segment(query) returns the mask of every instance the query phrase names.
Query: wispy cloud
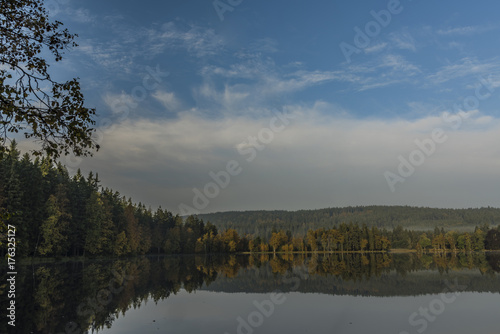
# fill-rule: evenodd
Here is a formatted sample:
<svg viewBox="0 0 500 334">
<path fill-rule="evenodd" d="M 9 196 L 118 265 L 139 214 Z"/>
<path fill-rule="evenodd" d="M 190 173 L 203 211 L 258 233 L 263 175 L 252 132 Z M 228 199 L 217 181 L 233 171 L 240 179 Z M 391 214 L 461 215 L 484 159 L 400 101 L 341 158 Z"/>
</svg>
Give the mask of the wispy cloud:
<svg viewBox="0 0 500 334">
<path fill-rule="evenodd" d="M 99 69 L 111 72 L 114 72 L 114 75 L 118 75 L 121 73 L 125 73 L 130 74 L 134 67 L 134 53 L 132 48 L 127 52 L 125 47 L 126 43 L 119 40 L 110 41 L 106 43 L 99 43 L 88 38 L 87 40 L 79 41 L 80 45 L 76 51 L 82 53 L 86 56 L 84 59 L 91 60 L 95 66 L 97 64 Z"/>
<path fill-rule="evenodd" d="M 222 53 L 225 45 L 222 37 L 217 34 L 214 30 L 193 24 L 188 25 L 174 22 L 163 23 L 160 28 L 146 27 L 135 27 L 124 22 L 125 18 L 120 16 L 107 16 L 102 22 L 93 18 L 94 26 L 97 29 L 102 26 L 113 32 L 102 39 L 90 38 L 79 40 L 80 47 L 75 50 L 86 55 L 86 59 L 90 59 L 103 70 L 110 72 L 130 74 L 138 68 L 140 63 L 167 52 L 181 55 L 186 54 L 195 58 L 203 58 Z M 77 12 L 82 20 L 87 18 L 85 11 Z"/>
<path fill-rule="evenodd" d="M 388 43 L 384 42 L 382 42 L 366 48 L 365 47 L 364 52 L 368 54 L 372 53 L 376 53 L 381 51 L 385 49 L 388 45 Z"/>
<path fill-rule="evenodd" d="M 225 67 L 212 65 L 204 66 L 199 73 L 203 76 L 219 76 L 224 78 L 257 79 L 267 75 L 276 75 L 277 66 L 271 58 L 267 57 L 263 57 L 257 54 L 247 54 L 239 53 L 236 59 L 233 59 L 233 63 Z"/>
<path fill-rule="evenodd" d="M 442 84 L 458 78 L 471 77 L 471 82 L 473 79 L 477 82 L 477 77 L 482 76 L 487 76 L 493 73 L 498 73 L 500 70 L 500 59 L 491 59 L 481 62 L 475 58 L 465 57 L 454 63 L 444 66 L 435 73 L 430 75 L 427 77 L 428 81 L 436 85 Z"/>
<path fill-rule="evenodd" d="M 274 53 L 278 51 L 278 44 L 276 40 L 269 38 L 263 38 L 255 41 L 251 43 L 249 47 L 253 52 Z"/>
<path fill-rule="evenodd" d="M 392 33 L 389 36 L 389 37 L 395 48 L 401 49 L 405 50 L 416 51 L 416 43 L 412 35 L 407 31 L 400 31 L 402 32 Z"/>
<path fill-rule="evenodd" d="M 95 22 L 96 18 L 96 16 L 91 14 L 90 10 L 83 8 L 73 8 L 69 6 L 64 6 L 64 10 L 65 14 L 71 20 L 81 23 L 90 23 Z"/>
<path fill-rule="evenodd" d="M 251 57 L 246 56 L 243 60 L 232 64 L 226 67 L 216 66 L 204 66 L 200 72 L 203 78 L 203 84 L 194 89 L 196 97 L 207 99 L 220 105 L 225 110 L 232 113 L 245 110 L 250 107 L 254 108 L 261 105 L 266 101 L 273 100 L 287 94 L 302 91 L 311 87 L 335 81 L 353 81 L 352 74 L 342 71 L 313 71 L 290 69 L 286 70 L 277 66 L 270 58 L 258 56 Z M 203 105 L 203 101 L 197 100 Z"/>
<path fill-rule="evenodd" d="M 347 79 L 345 73 L 338 71 L 303 71 L 297 71 L 286 75 L 282 77 L 271 77 L 267 78 L 268 88 L 277 93 L 289 93 L 298 91 L 317 85 L 333 81 L 344 81 Z"/>
<path fill-rule="evenodd" d="M 345 71 L 351 74 L 351 76 L 344 76 L 344 78 L 350 78 L 349 82 L 353 84 L 355 90 L 361 91 L 383 87 L 399 83 L 408 82 L 415 82 L 415 77 L 422 72 L 418 66 L 406 60 L 403 56 L 394 54 L 386 54 L 362 64 L 349 66 Z"/>
<path fill-rule="evenodd" d="M 403 57 L 399 55 L 388 55 L 383 58 L 381 64 L 380 62 L 380 67 L 386 67 L 392 69 L 396 72 L 402 72 L 407 75 L 412 76 L 416 74 L 421 72 L 418 66 L 408 61 Z"/>
<path fill-rule="evenodd" d="M 435 32 L 439 35 L 446 36 L 467 36 L 484 33 L 498 29 L 498 26 L 492 25 L 477 25 L 473 26 L 450 27 L 441 29 L 440 29 Z"/>
<path fill-rule="evenodd" d="M 181 106 L 181 102 L 180 101 L 175 95 L 173 92 L 170 92 L 158 90 L 151 95 L 158 101 L 167 109 L 170 111 L 175 111 Z"/>
<path fill-rule="evenodd" d="M 334 70 L 299 70 L 289 71 L 289 68 L 279 67 L 268 57 L 246 57 L 243 61 L 232 64 L 226 67 L 216 66 L 205 66 L 200 72 L 204 79 L 204 83 L 198 90 L 198 96 L 209 97 L 227 108 L 236 108 L 235 102 L 251 105 L 262 102 L 266 97 L 284 95 L 305 90 L 312 87 L 332 83 L 347 83 L 345 90 L 361 91 L 378 88 L 404 82 L 415 81 L 414 77 L 421 73 L 420 67 L 406 60 L 403 56 L 394 54 L 384 54 L 367 62 Z M 222 90 L 216 83 L 221 79 L 226 80 Z"/>
<path fill-rule="evenodd" d="M 161 29 L 157 30 L 153 29 L 149 29 L 148 44 L 148 49 L 156 55 L 168 49 L 178 49 L 185 50 L 192 55 L 200 58 L 214 55 L 220 52 L 224 47 L 224 39 L 212 29 L 210 29 L 192 24 L 183 27 L 173 22 L 167 22 L 162 25 Z"/>
</svg>

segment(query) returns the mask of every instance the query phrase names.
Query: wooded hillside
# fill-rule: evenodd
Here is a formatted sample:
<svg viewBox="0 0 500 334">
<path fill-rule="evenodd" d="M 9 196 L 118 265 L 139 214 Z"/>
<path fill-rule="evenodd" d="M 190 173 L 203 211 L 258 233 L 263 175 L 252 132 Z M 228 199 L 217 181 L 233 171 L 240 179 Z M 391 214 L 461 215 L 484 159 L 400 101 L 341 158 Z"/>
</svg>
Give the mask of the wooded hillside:
<svg viewBox="0 0 500 334">
<path fill-rule="evenodd" d="M 397 226 L 401 226 L 406 229 L 423 230 L 431 230 L 437 227 L 446 229 L 473 231 L 476 226 L 484 225 L 495 226 L 500 225 L 500 209 L 496 208 L 444 209 L 403 206 L 357 206 L 359 207 L 331 208 L 312 210 L 286 211 L 279 210 L 271 211 L 240 211 L 222 212 L 197 215 L 205 221 L 209 221 L 220 229 L 234 228 L 240 234 L 251 234 L 269 238 L 273 230 L 288 230 L 294 235 L 306 235 L 307 231 L 322 228 L 331 228 L 342 223 L 353 223 L 360 226 L 364 224 L 369 227 L 374 226 L 380 228 L 392 229 Z"/>
</svg>

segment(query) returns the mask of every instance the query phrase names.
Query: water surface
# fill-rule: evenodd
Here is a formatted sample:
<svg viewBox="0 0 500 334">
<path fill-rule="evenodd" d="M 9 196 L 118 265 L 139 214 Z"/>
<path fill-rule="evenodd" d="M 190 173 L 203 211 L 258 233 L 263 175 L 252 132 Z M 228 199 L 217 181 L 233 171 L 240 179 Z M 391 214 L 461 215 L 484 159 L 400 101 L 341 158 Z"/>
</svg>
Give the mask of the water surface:
<svg viewBox="0 0 500 334">
<path fill-rule="evenodd" d="M 143 257 L 123 260 L 71 262 L 19 266 L 18 282 L 16 331 L 3 327 L 10 333 L 81 333 L 88 331 L 102 333 L 260 333 L 452 333 L 498 333 L 498 321 L 500 314 L 500 254 L 486 254 L 431 255 L 401 254 L 363 254 L 231 256 L 177 256 Z M 3 306 L 7 296 L 2 292 Z"/>
</svg>

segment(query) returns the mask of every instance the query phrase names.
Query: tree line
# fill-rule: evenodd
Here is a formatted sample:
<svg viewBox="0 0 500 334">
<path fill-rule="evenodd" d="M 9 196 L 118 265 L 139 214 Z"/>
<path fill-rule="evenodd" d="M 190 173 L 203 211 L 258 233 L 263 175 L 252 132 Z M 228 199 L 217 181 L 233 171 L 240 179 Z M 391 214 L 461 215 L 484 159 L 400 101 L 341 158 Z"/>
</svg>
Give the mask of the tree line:
<svg viewBox="0 0 500 334">
<path fill-rule="evenodd" d="M 391 230 L 371 225 L 342 222 L 319 228 L 309 228 L 305 233 L 295 232 L 277 223 L 271 230 L 268 236 L 246 233 L 245 229 L 231 228 L 221 229 L 197 216 L 181 217 L 161 208 L 154 211 L 141 203 L 136 204 L 112 189 L 101 187 L 98 175 L 91 172 L 86 178 L 79 170 L 74 176 L 70 176 L 66 168 L 60 163 L 53 163 L 48 157 L 36 157 L 33 161 L 28 154 L 21 155 L 14 141 L 9 151 L 0 155 L 0 255 L 5 255 L 7 247 L 7 225 L 16 226 L 16 256 L 54 257 L 67 256 L 122 256 L 154 253 L 177 254 L 210 253 L 263 252 L 361 252 L 386 251 L 392 248 L 443 251 L 475 251 L 487 249 L 500 249 L 500 231 L 485 224 L 472 233 L 449 231 L 437 228 L 433 231 L 414 231 L 398 226 Z M 259 226 L 258 220 L 253 224 Z"/>
<path fill-rule="evenodd" d="M 267 238 L 271 236 L 273 228 L 278 229 L 290 230 L 294 235 L 299 234 L 305 235 L 310 229 L 329 228 L 347 221 L 361 226 L 365 224 L 370 228 L 374 226 L 380 229 L 385 228 L 392 230 L 398 226 L 414 230 L 432 230 L 435 226 L 444 227 L 445 229 L 466 230 L 472 231 L 475 226 L 487 225 L 492 226 L 500 225 L 500 209 L 491 207 L 460 209 L 449 209 L 403 206 L 359 206 L 355 207 L 339 207 L 309 210 L 288 211 L 280 210 L 234 211 L 200 214 L 200 218 L 211 222 L 220 229 L 234 228 L 238 231 Z"/>
<path fill-rule="evenodd" d="M 47 157 L 36 157 L 33 161 L 27 153 L 21 156 L 14 141 L 9 151 L 0 155 L 0 247 L 1 255 L 5 255 L 7 247 L 7 225 L 16 227 L 16 256 L 84 256 L 109 255 L 116 256 L 146 254 L 156 252 L 176 254 L 202 252 L 233 252 L 242 249 L 241 243 L 245 244 L 244 238 L 240 238 L 234 230 L 228 230 L 221 233 L 211 224 L 192 216 L 185 219 L 161 208 L 154 211 L 141 203 L 136 204 L 112 189 L 101 187 L 98 175 L 91 172 L 86 178 L 79 170 L 74 176 L 70 176 L 66 168 L 60 163 L 55 164 Z"/>
</svg>

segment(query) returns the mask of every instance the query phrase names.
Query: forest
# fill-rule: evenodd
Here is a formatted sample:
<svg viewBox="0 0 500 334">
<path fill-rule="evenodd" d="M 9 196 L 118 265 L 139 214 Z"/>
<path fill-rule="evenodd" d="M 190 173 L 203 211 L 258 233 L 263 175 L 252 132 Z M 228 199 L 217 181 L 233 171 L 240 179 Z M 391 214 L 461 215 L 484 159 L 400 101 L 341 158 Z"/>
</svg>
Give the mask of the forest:
<svg viewBox="0 0 500 334">
<path fill-rule="evenodd" d="M 91 172 L 85 177 L 79 171 L 72 177 L 61 163 L 55 163 L 45 157 L 37 157 L 33 160 L 28 154 L 21 155 L 14 141 L 11 149 L 0 156 L 0 255 L 5 256 L 7 249 L 7 225 L 16 229 L 16 255 L 22 257 L 109 256 L 121 256 L 157 253 L 168 254 L 259 252 L 368 252 L 387 251 L 393 248 L 414 249 L 421 252 L 426 251 L 442 252 L 447 251 L 465 252 L 500 249 L 500 230 L 489 225 L 496 222 L 498 209 L 446 210 L 395 207 L 347 208 L 301 211 L 297 214 L 259 211 L 227 214 L 232 223 L 220 223 L 220 219 L 213 217 L 218 223 L 204 222 L 202 216 L 181 217 L 161 208 L 153 210 L 140 203 L 135 203 L 111 189 L 102 187 L 98 175 Z M 387 215 L 388 224 L 408 216 L 416 220 L 447 215 L 451 217 L 460 217 L 470 224 L 475 216 L 482 224 L 470 232 L 447 230 L 443 227 L 426 230 L 405 229 L 402 223 L 390 229 L 377 227 L 381 218 L 374 218 L 374 222 L 352 220 L 353 216 L 382 217 L 385 211 Z M 330 220 L 320 218 L 330 211 Z M 268 233 L 259 233 L 263 225 Z M 307 219 L 308 211 L 310 216 L 309 224 Z M 293 226 L 304 226 L 298 229 Z"/>
<path fill-rule="evenodd" d="M 399 226 L 413 230 L 432 230 L 437 226 L 446 230 L 473 231 L 476 226 L 500 226 L 500 209 L 490 207 L 462 209 L 450 209 L 404 206 L 358 206 L 356 207 L 338 207 L 310 210 L 286 211 L 282 210 L 266 211 L 231 211 L 197 215 L 202 219 L 210 221 L 220 229 L 233 228 L 244 233 L 258 235 L 262 237 L 269 237 L 273 229 L 284 229 L 290 231 L 294 234 L 306 234 L 309 229 L 329 228 L 347 221 L 361 226 L 364 224 L 370 227 L 374 226 L 380 229 L 386 228 L 391 230 Z"/>
</svg>

